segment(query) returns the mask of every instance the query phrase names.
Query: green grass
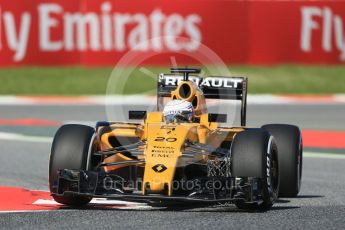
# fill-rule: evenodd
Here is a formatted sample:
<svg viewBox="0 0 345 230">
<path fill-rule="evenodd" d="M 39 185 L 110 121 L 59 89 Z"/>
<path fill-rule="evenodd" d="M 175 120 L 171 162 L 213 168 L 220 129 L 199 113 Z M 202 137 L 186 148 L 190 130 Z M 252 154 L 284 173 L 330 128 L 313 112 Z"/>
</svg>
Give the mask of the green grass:
<svg viewBox="0 0 345 230">
<path fill-rule="evenodd" d="M 102 95 L 106 93 L 108 80 L 112 72 L 112 68 L 92 68 L 74 67 L 70 68 L 64 67 L 58 68 L 27 67 L 23 68 L 6 68 L 0 69 L 0 95 Z M 241 66 L 237 65 L 230 68 L 232 75 L 249 76 L 249 93 L 254 94 L 266 94 L 270 93 L 277 94 L 324 94 L 345 93 L 345 65 L 331 66 L 326 65 L 316 66 L 290 65 L 268 66 Z M 128 94 L 139 93 L 146 93 L 150 90 L 155 89 L 156 81 L 153 77 L 149 77 L 139 69 L 135 69 L 131 74 L 126 84 L 115 92 Z M 168 68 L 159 67 L 149 67 L 146 69 L 153 73 L 168 72 Z M 114 76 L 115 79 L 123 79 L 123 76 Z M 126 68 L 125 71 L 130 71 Z"/>
<path fill-rule="evenodd" d="M 106 85 L 112 69 L 104 68 L 82 68 L 78 67 L 68 68 L 63 67 L 57 68 L 29 67 L 31 68 L 20 68 L 0 69 L 0 79 L 1 83 L 0 88 L 0 94 L 5 95 L 62 95 L 72 95 L 95 94 L 104 94 Z"/>
<path fill-rule="evenodd" d="M 336 65 L 313 66 L 293 65 L 281 65 L 283 66 L 269 67 L 253 67 L 239 66 L 234 68 L 234 73 L 243 74 L 249 77 L 249 93 L 271 93 L 275 94 L 279 93 L 288 94 L 324 94 L 345 93 L 345 65 L 336 66 Z"/>
</svg>

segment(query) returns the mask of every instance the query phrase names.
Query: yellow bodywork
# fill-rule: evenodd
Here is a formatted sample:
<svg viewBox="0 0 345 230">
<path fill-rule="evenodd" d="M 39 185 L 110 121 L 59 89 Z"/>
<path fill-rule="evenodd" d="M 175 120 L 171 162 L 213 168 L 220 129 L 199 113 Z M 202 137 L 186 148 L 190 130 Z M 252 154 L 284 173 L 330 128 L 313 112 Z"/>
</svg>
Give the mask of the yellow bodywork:
<svg viewBox="0 0 345 230">
<path fill-rule="evenodd" d="M 167 125 L 164 123 L 158 123 L 154 124 L 149 124 L 147 131 L 153 135 L 148 135 L 147 146 L 144 152 L 145 160 L 146 161 L 143 182 L 143 194 L 145 194 L 145 190 L 148 186 L 151 192 L 159 192 L 164 190 L 164 186 L 168 186 L 168 195 L 172 195 L 171 183 L 175 174 L 175 170 L 179 163 L 179 159 L 182 153 L 181 149 L 187 139 L 191 139 L 198 140 L 197 133 L 195 132 L 196 126 L 187 124 L 181 125 Z"/>
<path fill-rule="evenodd" d="M 201 154 L 196 154 L 191 158 L 182 157 L 186 141 L 201 143 L 216 147 L 221 146 L 222 142 L 226 141 L 231 142 L 237 132 L 243 131 L 243 128 L 219 128 L 217 122 L 208 122 L 208 114 L 206 108 L 205 100 L 201 91 L 191 82 L 182 82 L 176 90 L 171 93 L 171 99 L 182 99 L 190 101 L 196 100 L 195 109 L 197 118 L 197 122 L 189 123 L 166 123 L 163 118 L 162 112 L 153 112 L 147 113 L 146 119 L 140 124 L 114 124 L 110 126 L 110 131 L 101 133 L 102 126 L 98 131 L 100 133 L 99 138 L 103 150 L 114 147 L 111 142 L 111 138 L 132 138 L 134 143 L 138 141 L 146 141 L 146 145 L 142 148 L 143 154 L 137 158 L 145 161 L 143 165 L 144 169 L 143 179 L 142 194 L 153 193 L 161 193 L 166 192 L 165 195 L 172 196 L 172 183 L 174 179 L 176 168 L 185 166 L 191 162 L 206 162 L 208 156 Z M 104 159 L 102 163 L 108 163 L 132 160 L 133 159 L 122 154 L 117 154 Z M 188 84 L 191 89 L 191 92 L 188 98 L 184 98 L 179 95 L 179 90 L 182 84 Z M 105 167 L 105 172 L 112 172 L 129 165 L 109 166 Z"/>
</svg>

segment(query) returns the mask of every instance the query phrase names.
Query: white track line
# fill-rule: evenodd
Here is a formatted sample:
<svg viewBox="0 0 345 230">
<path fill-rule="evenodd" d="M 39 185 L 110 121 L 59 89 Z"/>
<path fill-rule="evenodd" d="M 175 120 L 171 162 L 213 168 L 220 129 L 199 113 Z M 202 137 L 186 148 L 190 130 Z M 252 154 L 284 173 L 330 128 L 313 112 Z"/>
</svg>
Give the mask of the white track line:
<svg viewBox="0 0 345 230">
<path fill-rule="evenodd" d="M 345 154 L 328 153 L 322 153 L 308 152 L 304 152 L 303 155 L 303 157 L 312 158 L 330 159 L 337 159 L 341 160 L 340 159 L 344 160 L 345 158 Z"/>
<path fill-rule="evenodd" d="M 4 140 L 23 141 L 29 142 L 48 143 L 52 143 L 53 138 L 51 137 L 33 136 L 29 136 L 21 134 L 13 133 L 0 132 L 0 140 Z M 317 158 L 336 159 L 345 159 L 345 154 L 329 153 L 316 153 L 318 152 L 305 151 L 303 154 L 304 157 L 311 158 Z"/>
<path fill-rule="evenodd" d="M 147 205 L 146 203 L 142 203 L 125 201 L 117 200 L 102 198 L 93 198 L 90 203 L 92 205 Z M 62 206 L 62 205 L 53 200 L 39 199 L 32 204 L 37 205 L 58 205 Z"/>
<path fill-rule="evenodd" d="M 92 206 L 103 207 L 101 206 L 109 207 L 114 206 L 113 208 L 116 209 L 140 210 L 148 210 L 157 209 L 154 207 L 150 206 L 146 203 L 142 203 L 125 201 L 111 199 L 101 198 L 93 198 L 89 204 L 92 208 Z M 39 199 L 32 204 L 35 205 L 43 205 L 58 206 L 64 206 L 60 204 L 53 200 Z M 118 207 L 115 206 L 119 205 Z"/>
<path fill-rule="evenodd" d="M 51 137 L 35 136 L 31 136 L 15 133 L 0 132 L 0 140 L 9 140 L 18 141 L 33 142 L 48 143 L 52 143 L 53 138 Z"/>
<path fill-rule="evenodd" d="M 337 101 L 344 103 L 345 103 L 345 94 L 339 94 L 335 95 Z"/>
<path fill-rule="evenodd" d="M 52 137 L 36 136 L 32 136 L 15 133 L 0 132 L 0 140 L 4 140 L 23 141 L 29 142 L 48 143 L 52 143 L 53 139 Z M 320 153 L 308 151 L 305 151 L 303 154 L 304 157 L 311 158 L 318 158 L 337 159 L 345 159 L 345 154 L 329 153 Z"/>
<path fill-rule="evenodd" d="M 65 97 L 61 97 L 61 101 L 57 100 L 58 97 L 41 96 L 36 97 L 8 96 L 0 96 L 0 105 L 53 105 L 62 106 L 85 105 L 150 105 L 156 103 L 156 96 L 138 95 L 115 95 L 113 96 L 87 96 Z M 304 100 L 305 98 L 301 95 L 301 100 L 297 97 L 291 97 L 282 95 L 262 94 L 254 95 L 256 94 L 249 94 L 247 100 L 249 104 L 345 104 L 345 94 L 338 94 L 330 95 L 329 99 L 324 100 L 321 96 L 319 100 L 317 96 L 311 100 Z"/>
</svg>

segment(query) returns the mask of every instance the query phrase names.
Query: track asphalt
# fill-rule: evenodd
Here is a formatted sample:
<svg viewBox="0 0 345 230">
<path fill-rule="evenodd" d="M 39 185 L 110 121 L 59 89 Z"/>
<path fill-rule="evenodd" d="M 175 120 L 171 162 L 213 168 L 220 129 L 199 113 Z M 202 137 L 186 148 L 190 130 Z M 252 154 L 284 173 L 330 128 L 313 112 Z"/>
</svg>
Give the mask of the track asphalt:
<svg viewBox="0 0 345 230">
<path fill-rule="evenodd" d="M 13 189 L 13 187 L 47 191 L 47 175 L 51 138 L 60 124 L 67 122 L 80 122 L 92 125 L 97 120 L 107 120 L 107 115 L 105 105 L 0 105 L 0 160 L 1 164 L 0 171 L 0 211 L 4 211 L 5 206 L 21 199 L 26 193 L 31 199 L 15 210 L 26 210 L 33 206 L 39 209 L 55 209 L 46 211 L 4 212 L 0 213 L 0 229 L 56 229 L 67 228 L 78 229 L 103 228 L 130 229 L 136 228 L 147 229 L 237 229 L 345 229 L 345 156 L 345 150 L 339 148 L 335 151 L 327 149 L 306 149 L 303 168 L 302 188 L 298 197 L 291 199 L 281 198 L 269 212 L 240 212 L 233 206 L 196 207 L 192 206 L 152 207 L 146 205 L 128 204 L 123 204 L 112 201 L 108 203 L 97 199 L 94 204 L 82 209 L 71 209 L 57 205 L 49 201 L 49 195 L 45 192 L 32 192 L 21 189 Z M 266 123 L 290 123 L 295 124 L 306 130 L 330 130 L 341 131 L 345 130 L 345 104 L 305 104 L 248 104 L 248 126 L 259 126 Z M 30 136 L 32 139 L 20 139 L 19 135 Z M 143 105 L 137 105 L 137 109 L 144 108 Z M 321 152 L 330 152 L 334 154 L 325 154 Z M 15 201 L 9 203 L 10 198 Z"/>
</svg>

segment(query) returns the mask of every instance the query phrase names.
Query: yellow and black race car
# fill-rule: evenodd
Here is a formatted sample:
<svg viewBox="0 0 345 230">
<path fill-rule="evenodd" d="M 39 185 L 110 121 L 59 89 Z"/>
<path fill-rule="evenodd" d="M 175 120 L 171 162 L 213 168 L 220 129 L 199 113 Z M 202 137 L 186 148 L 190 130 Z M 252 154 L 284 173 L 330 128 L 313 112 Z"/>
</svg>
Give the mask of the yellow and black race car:
<svg viewBox="0 0 345 230">
<path fill-rule="evenodd" d="M 112 198 L 131 201 L 156 202 L 192 202 L 209 204 L 234 203 L 239 209 L 269 209 L 279 197 L 296 197 L 300 189 L 302 169 L 302 141 L 300 129 L 294 125 L 276 124 L 265 125 L 260 128 L 246 128 L 247 77 L 199 77 L 200 69 L 184 68 L 172 68 L 170 74 L 158 74 L 157 97 L 157 112 L 129 111 L 129 119 L 143 120 L 141 123 L 128 123 L 101 121 L 93 128 L 88 126 L 73 124 L 64 125 L 57 131 L 52 145 L 49 168 L 49 185 L 52 196 L 59 203 L 76 206 L 88 204 L 93 197 Z M 236 100 L 241 102 L 241 125 L 237 127 L 221 126 L 227 121 L 227 114 L 209 113 L 206 103 L 206 99 L 227 100 Z"/>
</svg>

